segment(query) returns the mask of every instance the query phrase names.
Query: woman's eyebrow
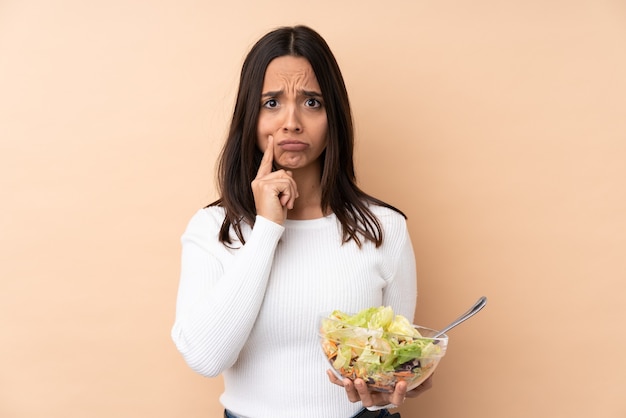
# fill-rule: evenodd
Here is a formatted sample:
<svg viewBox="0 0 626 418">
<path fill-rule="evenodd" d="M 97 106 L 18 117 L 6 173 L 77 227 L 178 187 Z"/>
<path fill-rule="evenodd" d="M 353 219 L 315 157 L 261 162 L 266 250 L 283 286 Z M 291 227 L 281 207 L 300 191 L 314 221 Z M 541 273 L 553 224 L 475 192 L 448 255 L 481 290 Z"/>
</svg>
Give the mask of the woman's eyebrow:
<svg viewBox="0 0 626 418">
<path fill-rule="evenodd" d="M 322 97 L 322 94 L 319 92 L 310 90 L 306 90 L 302 89 L 304 90 L 300 90 L 299 93 L 305 96 L 310 97 Z"/>
</svg>

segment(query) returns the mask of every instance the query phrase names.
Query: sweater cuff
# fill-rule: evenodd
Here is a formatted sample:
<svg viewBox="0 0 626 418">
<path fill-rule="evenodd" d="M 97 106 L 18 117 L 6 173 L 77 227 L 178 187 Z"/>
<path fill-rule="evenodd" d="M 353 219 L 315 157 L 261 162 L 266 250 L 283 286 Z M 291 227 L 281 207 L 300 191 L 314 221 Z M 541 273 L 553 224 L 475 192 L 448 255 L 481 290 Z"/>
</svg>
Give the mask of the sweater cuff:
<svg viewBox="0 0 626 418">
<path fill-rule="evenodd" d="M 285 229 L 285 227 L 259 215 L 257 215 L 255 221 L 254 227 L 252 229 L 253 233 L 261 232 L 265 239 L 274 240 L 278 241 L 282 235 Z"/>
</svg>

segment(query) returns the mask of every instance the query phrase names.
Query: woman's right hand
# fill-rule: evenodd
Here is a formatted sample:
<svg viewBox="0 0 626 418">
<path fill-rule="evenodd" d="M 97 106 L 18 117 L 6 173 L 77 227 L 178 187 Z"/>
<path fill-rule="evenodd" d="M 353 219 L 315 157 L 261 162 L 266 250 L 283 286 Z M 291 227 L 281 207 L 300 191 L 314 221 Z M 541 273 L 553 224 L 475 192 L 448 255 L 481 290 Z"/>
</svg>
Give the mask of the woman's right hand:
<svg viewBox="0 0 626 418">
<path fill-rule="evenodd" d="M 257 214 L 269 220 L 282 225 L 287 216 L 287 211 L 294 208 L 295 200 L 298 196 L 297 186 L 291 172 L 281 169 L 276 171 L 272 171 L 274 154 L 273 149 L 274 138 L 270 135 L 268 138 L 267 145 L 255 179 L 251 183 Z"/>
</svg>

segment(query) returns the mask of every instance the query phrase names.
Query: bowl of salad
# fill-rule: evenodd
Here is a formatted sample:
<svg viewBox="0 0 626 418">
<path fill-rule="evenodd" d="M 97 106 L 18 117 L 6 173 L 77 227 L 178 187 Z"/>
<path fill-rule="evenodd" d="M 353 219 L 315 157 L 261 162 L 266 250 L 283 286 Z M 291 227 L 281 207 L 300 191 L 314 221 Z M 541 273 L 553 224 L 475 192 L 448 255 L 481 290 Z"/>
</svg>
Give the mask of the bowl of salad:
<svg viewBox="0 0 626 418">
<path fill-rule="evenodd" d="M 391 307 L 373 307 L 351 314 L 336 310 L 328 314 L 321 315 L 319 319 L 319 337 L 323 354 L 331 366 L 332 370 L 338 378 L 363 379 L 371 390 L 383 392 L 393 392 L 396 384 L 401 381 L 407 381 L 407 390 L 413 390 L 431 375 L 446 352 L 448 337 L 444 334 L 435 337 L 438 331 L 413 324 L 406 318 L 400 315 L 395 315 Z"/>
</svg>

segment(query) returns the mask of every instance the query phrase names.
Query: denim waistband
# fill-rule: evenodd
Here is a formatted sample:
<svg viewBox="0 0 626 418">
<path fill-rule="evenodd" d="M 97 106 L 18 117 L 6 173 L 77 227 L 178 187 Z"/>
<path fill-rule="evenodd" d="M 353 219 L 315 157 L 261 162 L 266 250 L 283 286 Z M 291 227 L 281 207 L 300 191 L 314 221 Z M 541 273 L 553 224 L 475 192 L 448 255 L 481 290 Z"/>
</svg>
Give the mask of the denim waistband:
<svg viewBox="0 0 626 418">
<path fill-rule="evenodd" d="M 387 409 L 383 409 L 374 411 L 370 411 L 364 408 L 364 409 L 354 416 L 353 418 L 380 418 L 389 417 L 390 415 L 389 411 Z"/>
</svg>

